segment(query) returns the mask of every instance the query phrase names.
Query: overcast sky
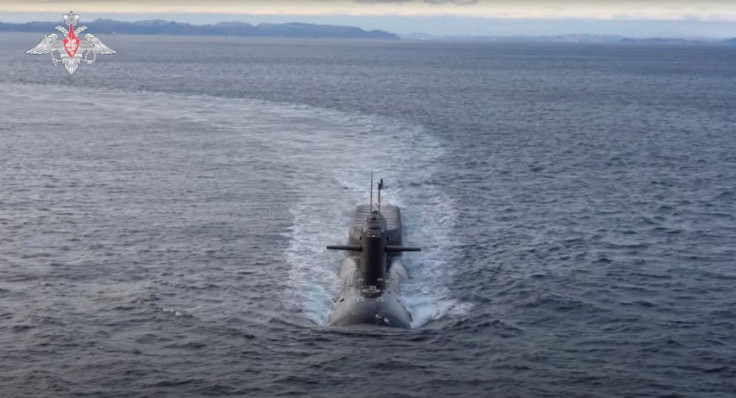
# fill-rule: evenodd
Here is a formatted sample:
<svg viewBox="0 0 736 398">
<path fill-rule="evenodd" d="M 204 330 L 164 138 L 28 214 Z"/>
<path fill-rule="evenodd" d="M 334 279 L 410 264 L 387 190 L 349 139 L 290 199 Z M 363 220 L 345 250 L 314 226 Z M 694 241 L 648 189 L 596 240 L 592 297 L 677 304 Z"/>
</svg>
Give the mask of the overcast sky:
<svg viewBox="0 0 736 398">
<path fill-rule="evenodd" d="M 179 0 L 0 0 L 0 22 L 24 22 L 34 20 L 56 20 L 71 8 L 82 16 L 82 21 L 100 18 L 124 20 L 136 20 L 156 18 L 201 24 L 224 21 L 265 22 L 303 22 L 356 25 L 366 29 L 382 29 L 401 34 L 420 32 L 439 35 L 530 35 L 575 33 L 614 34 L 634 36 L 713 37 L 736 37 L 736 0 L 602 0 L 368 0 L 215 0 L 201 1 Z"/>
</svg>

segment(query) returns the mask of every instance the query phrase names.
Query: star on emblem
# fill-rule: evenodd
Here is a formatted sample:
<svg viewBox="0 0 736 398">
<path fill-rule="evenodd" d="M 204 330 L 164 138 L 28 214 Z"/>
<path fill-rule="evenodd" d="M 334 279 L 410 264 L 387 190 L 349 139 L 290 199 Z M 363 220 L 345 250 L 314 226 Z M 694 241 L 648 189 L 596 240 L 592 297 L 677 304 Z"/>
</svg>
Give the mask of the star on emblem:
<svg viewBox="0 0 736 398">
<path fill-rule="evenodd" d="M 91 34 L 85 34 L 83 42 L 76 36 L 88 28 L 85 26 L 78 27 L 75 33 L 74 26 L 78 25 L 79 15 L 71 11 L 63 17 L 64 22 L 69 28 L 56 25 L 55 29 L 64 34 L 63 40 L 59 40 L 59 36 L 56 34 L 45 35 L 41 42 L 31 49 L 26 52 L 29 54 L 51 54 L 52 62 L 56 65 L 61 61 L 69 74 L 73 74 L 76 70 L 82 61 L 91 64 L 95 62 L 98 54 L 115 54 L 116 52 L 103 43 L 100 39 Z M 60 58 L 56 58 L 55 53 L 59 54 Z"/>
</svg>

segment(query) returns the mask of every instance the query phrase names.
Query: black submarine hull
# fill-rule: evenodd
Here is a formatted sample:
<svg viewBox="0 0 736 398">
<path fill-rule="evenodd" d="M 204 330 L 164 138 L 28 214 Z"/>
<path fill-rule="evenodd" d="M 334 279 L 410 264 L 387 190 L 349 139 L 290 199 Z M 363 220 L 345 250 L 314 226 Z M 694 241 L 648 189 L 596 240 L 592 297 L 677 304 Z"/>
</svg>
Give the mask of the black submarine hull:
<svg viewBox="0 0 736 398">
<path fill-rule="evenodd" d="M 343 286 L 338 299 L 334 306 L 329 322 L 330 326 L 350 326 L 371 325 L 404 328 L 410 328 L 412 319 L 411 315 L 401 301 L 399 295 L 399 283 L 407 278 L 405 269 L 398 259 L 393 259 L 390 273 L 380 293 L 369 286 L 361 285 L 355 256 L 347 256 L 343 262 L 340 274 L 343 281 Z"/>
<path fill-rule="evenodd" d="M 347 251 L 340 269 L 342 287 L 329 319 L 330 326 L 352 327 L 357 326 L 383 326 L 401 328 L 411 328 L 412 316 L 399 298 L 399 283 L 409 278 L 401 260 L 401 252 L 386 252 L 386 269 L 377 283 L 367 281 L 361 271 L 361 252 Z M 392 245 L 400 246 L 403 239 L 400 212 L 397 206 L 383 205 L 380 212 L 385 221 L 385 238 Z M 361 243 L 361 229 L 365 219 L 371 215 L 371 205 L 361 205 L 356 208 L 354 215 L 347 246 L 359 247 Z"/>
</svg>

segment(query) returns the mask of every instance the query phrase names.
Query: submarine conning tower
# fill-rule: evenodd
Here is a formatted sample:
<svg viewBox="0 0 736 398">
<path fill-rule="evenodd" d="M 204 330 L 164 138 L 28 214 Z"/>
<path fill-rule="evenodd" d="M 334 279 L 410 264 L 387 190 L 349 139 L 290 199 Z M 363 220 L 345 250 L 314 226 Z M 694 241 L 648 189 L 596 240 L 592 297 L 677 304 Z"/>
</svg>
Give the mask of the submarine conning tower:
<svg viewBox="0 0 736 398">
<path fill-rule="evenodd" d="M 382 288 L 383 282 L 387 269 L 387 258 L 386 247 L 388 238 L 387 233 L 385 217 L 377 211 L 372 211 L 362 225 L 361 238 L 361 259 L 359 263 L 360 274 L 362 275 L 364 284 L 377 287 Z"/>
<path fill-rule="evenodd" d="M 401 255 L 405 251 L 419 251 L 419 248 L 402 246 L 404 233 L 402 229 L 400 211 L 399 207 L 391 205 L 380 206 L 381 212 L 369 205 L 358 205 L 355 210 L 349 234 L 348 244 L 344 246 L 328 246 L 329 249 L 346 250 L 353 253 L 360 260 L 356 262 L 359 273 L 362 278 L 362 285 L 375 287 L 381 289 L 386 277 L 390 272 L 390 265 L 393 258 Z"/>
</svg>

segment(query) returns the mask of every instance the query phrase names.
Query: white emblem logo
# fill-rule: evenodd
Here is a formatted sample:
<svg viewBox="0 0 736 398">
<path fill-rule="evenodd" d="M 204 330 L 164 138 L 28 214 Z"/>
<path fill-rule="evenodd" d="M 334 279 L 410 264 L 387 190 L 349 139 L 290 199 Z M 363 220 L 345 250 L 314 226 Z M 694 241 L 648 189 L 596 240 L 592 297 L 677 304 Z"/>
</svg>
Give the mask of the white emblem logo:
<svg viewBox="0 0 736 398">
<path fill-rule="evenodd" d="M 64 34 L 64 39 L 60 41 L 57 34 L 46 35 L 39 44 L 26 52 L 30 54 L 51 54 L 52 62 L 56 65 L 61 61 L 69 74 L 73 74 L 76 70 L 82 61 L 91 64 L 95 62 L 98 54 L 115 54 L 116 52 L 107 46 L 98 38 L 91 34 L 86 34 L 83 42 L 75 35 L 74 26 L 78 24 L 79 16 L 71 11 L 65 15 L 64 14 L 63 19 L 68 28 L 57 26 L 54 28 Z M 76 33 L 79 34 L 88 28 L 86 26 L 82 26 L 77 29 Z M 60 59 L 55 56 L 55 52 L 59 53 Z"/>
</svg>

